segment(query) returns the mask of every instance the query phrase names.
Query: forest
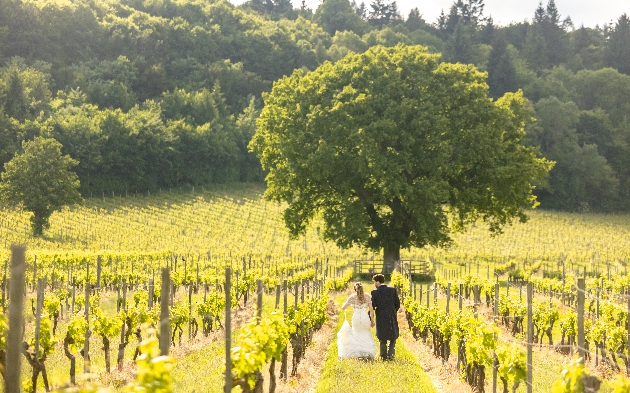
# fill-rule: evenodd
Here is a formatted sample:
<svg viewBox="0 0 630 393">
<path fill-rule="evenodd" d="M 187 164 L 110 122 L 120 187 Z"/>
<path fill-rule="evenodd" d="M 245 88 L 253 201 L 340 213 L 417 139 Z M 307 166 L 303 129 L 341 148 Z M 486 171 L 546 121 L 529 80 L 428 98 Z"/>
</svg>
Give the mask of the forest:
<svg viewBox="0 0 630 393">
<path fill-rule="evenodd" d="M 351 52 L 361 53 L 374 46 L 423 45 L 432 53 L 442 53 L 441 61 L 472 64 L 486 73 L 490 99 L 522 89 L 533 120 L 526 125 L 526 142 L 539 150 L 540 155 L 556 162 L 547 179 L 534 190 L 544 209 L 609 212 L 630 211 L 630 16 L 621 15 L 612 23 L 591 27 L 574 26 L 569 16 L 564 16 L 552 0 L 532 10 L 531 18 L 505 26 L 495 25 L 481 0 L 457 0 L 434 21 L 425 21 L 418 7 L 402 16 L 395 1 L 375 0 L 368 4 L 345 0 L 324 0 L 316 10 L 285 0 L 251 0 L 237 7 L 225 0 L 0 0 L 0 165 L 8 161 L 20 150 L 23 142 L 39 136 L 51 137 L 63 144 L 63 152 L 78 161 L 76 168 L 83 196 L 122 195 L 181 186 L 233 182 L 261 182 L 265 176 L 257 157 L 247 150 L 263 105 L 262 96 L 276 81 L 298 69 L 313 70 L 326 61 L 335 62 Z"/>
</svg>

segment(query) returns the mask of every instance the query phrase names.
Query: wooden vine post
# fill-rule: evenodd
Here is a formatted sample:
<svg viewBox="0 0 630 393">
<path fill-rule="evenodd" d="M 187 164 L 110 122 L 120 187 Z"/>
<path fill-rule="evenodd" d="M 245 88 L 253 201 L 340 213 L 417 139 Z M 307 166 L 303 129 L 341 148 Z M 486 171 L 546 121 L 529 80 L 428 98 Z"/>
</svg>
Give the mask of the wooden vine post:
<svg viewBox="0 0 630 393">
<path fill-rule="evenodd" d="M 89 262 L 86 266 L 86 278 L 84 286 L 85 288 L 85 295 L 84 304 L 85 318 L 87 325 L 87 329 L 86 329 L 84 346 L 83 350 L 84 366 L 84 373 L 89 375 L 90 371 L 89 344 L 89 340 L 91 333 L 89 327 L 89 316 L 90 294 L 89 271 Z"/>
<path fill-rule="evenodd" d="M 167 356 L 169 352 L 170 342 L 170 332 L 169 309 L 169 295 L 171 284 L 169 268 L 162 268 L 162 283 L 160 297 L 161 295 L 160 310 L 160 328 L 159 343 L 161 356 Z"/>
<path fill-rule="evenodd" d="M 283 378 L 286 382 L 288 375 L 287 376 L 288 363 L 288 354 L 286 346 L 282 354 L 280 374 L 280 378 Z M 283 289 L 284 293 L 283 300 L 283 313 L 286 320 L 288 305 L 288 283 L 285 278 L 283 281 Z M 328 265 L 325 270 L 328 271 Z"/>
<path fill-rule="evenodd" d="M 101 288 L 101 277 L 102 263 L 102 259 L 101 255 L 98 255 L 97 260 L 97 265 L 96 284 L 96 288 L 99 289 Z"/>
<path fill-rule="evenodd" d="M 9 325 L 7 341 L 7 347 L 5 371 L 5 376 L 4 380 L 6 393 L 20 393 L 21 389 L 21 377 L 20 379 L 22 350 L 21 349 L 23 338 L 23 313 L 24 299 L 23 295 L 25 288 L 25 273 L 26 269 L 25 258 L 25 247 L 21 245 L 14 245 L 10 247 L 12 252 L 11 263 L 11 279 L 9 283 L 9 301 L 8 309 Z"/>
<path fill-rule="evenodd" d="M 533 314 L 532 310 L 533 294 L 533 284 L 528 282 L 527 287 L 527 321 L 528 319 L 527 335 L 527 393 L 532 393 L 532 389 L 533 357 L 532 349 L 533 343 Z"/>
<path fill-rule="evenodd" d="M 231 269 L 227 266 L 225 269 L 225 338 L 225 354 L 226 358 L 225 361 L 226 367 L 225 378 L 224 393 L 231 393 L 232 387 L 232 378 L 231 347 Z"/>
<path fill-rule="evenodd" d="M 446 314 L 448 314 L 450 309 L 451 286 L 451 282 L 448 282 L 447 286 L 446 305 Z"/>
<path fill-rule="evenodd" d="M 627 337 L 629 345 L 627 345 L 628 357 L 629 360 L 630 358 L 630 287 L 629 287 L 626 294 L 627 298 L 627 303 L 628 317 L 629 315 L 627 322 L 628 333 Z M 630 377 L 630 361 L 626 363 L 626 369 L 627 375 L 629 375 Z"/>
</svg>

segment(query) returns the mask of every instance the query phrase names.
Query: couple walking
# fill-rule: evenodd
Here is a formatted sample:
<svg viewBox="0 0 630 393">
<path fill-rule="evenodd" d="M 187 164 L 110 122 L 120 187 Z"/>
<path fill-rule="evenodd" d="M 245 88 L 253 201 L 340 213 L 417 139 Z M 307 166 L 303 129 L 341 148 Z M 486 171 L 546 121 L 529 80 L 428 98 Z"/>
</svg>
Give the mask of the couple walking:
<svg viewBox="0 0 630 393">
<path fill-rule="evenodd" d="M 398 323 L 396 314 L 401 305 L 396 289 L 384 285 L 385 280 L 383 274 L 375 274 L 372 279 L 376 288 L 371 291 L 371 296 L 364 293 L 363 286 L 360 282 L 355 283 L 354 288 L 355 293 L 351 295 L 343 305 L 342 309 L 352 306 L 354 310 L 351 327 L 346 319 L 338 334 L 338 353 L 340 358 L 374 358 L 376 354 L 375 343 L 372 337 L 371 328 L 376 325 L 376 335 L 380 344 L 380 356 L 382 360 L 393 360 L 395 353 L 395 342 L 399 335 Z"/>
</svg>

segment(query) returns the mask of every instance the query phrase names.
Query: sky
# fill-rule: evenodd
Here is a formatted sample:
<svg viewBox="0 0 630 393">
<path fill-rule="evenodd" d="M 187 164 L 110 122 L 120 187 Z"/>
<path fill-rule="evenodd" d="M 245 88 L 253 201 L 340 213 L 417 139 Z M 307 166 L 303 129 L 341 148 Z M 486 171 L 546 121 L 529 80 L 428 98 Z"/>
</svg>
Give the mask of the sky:
<svg viewBox="0 0 630 393">
<path fill-rule="evenodd" d="M 624 13 L 630 14 L 630 0 L 555 0 L 556 6 L 562 18 L 570 16 L 576 29 L 583 24 L 587 27 L 593 27 L 616 21 Z M 531 20 L 535 10 L 540 0 L 485 0 L 484 16 L 492 16 L 495 24 L 502 25 L 507 25 L 511 22 L 520 22 L 526 19 Z M 406 17 L 412 8 L 417 7 L 424 18 L 429 23 L 434 23 L 442 10 L 447 14 L 454 0 L 396 0 L 399 9 Z M 307 6 L 315 10 L 322 0 L 306 0 Z M 294 7 L 300 7 L 302 0 L 292 0 Z M 235 4 L 240 4 L 246 0 L 231 0 Z M 363 1 L 369 6 L 370 0 L 357 0 L 357 4 Z M 548 0 L 544 0 L 542 4 L 546 5 Z"/>
</svg>

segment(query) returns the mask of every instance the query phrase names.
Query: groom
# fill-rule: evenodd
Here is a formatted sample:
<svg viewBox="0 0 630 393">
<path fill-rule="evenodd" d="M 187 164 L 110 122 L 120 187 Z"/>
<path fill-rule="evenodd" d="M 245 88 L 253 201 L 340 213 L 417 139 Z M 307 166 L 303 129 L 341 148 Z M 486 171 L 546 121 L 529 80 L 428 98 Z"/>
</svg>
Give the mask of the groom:
<svg viewBox="0 0 630 393">
<path fill-rule="evenodd" d="M 372 298 L 372 305 L 375 311 L 376 319 L 376 334 L 380 344 L 380 356 L 382 360 L 393 360 L 395 352 L 395 342 L 399 335 L 399 330 L 397 320 L 397 312 L 400 307 L 400 301 L 396 289 L 388 287 L 384 285 L 385 277 L 381 274 L 375 274 L 372 279 L 376 288 L 371 292 Z"/>
</svg>

